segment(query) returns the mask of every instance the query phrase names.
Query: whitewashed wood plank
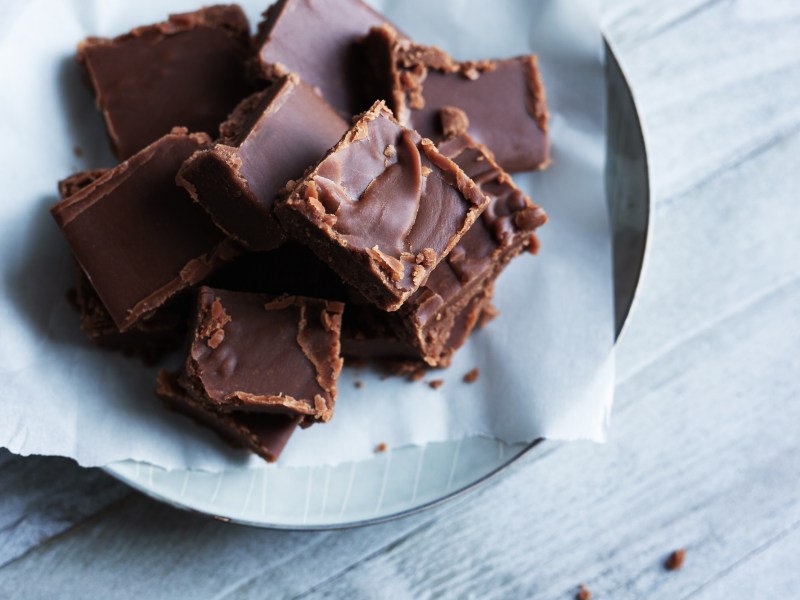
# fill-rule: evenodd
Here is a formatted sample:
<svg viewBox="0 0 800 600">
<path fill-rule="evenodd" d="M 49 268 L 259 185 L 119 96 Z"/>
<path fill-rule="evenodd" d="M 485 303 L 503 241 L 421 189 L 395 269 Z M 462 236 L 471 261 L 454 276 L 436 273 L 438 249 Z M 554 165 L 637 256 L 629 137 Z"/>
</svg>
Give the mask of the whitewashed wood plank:
<svg viewBox="0 0 800 600">
<path fill-rule="evenodd" d="M 673 0 L 667 3 L 642 2 L 641 0 L 615 0 L 601 2 L 602 12 L 602 22 L 604 29 L 616 32 L 620 43 L 630 44 L 636 40 L 652 38 L 671 29 L 680 29 L 692 20 L 697 20 L 704 11 L 713 10 L 720 0 Z"/>
<path fill-rule="evenodd" d="M 765 578 L 769 576 L 768 585 L 770 598 L 794 598 L 798 596 L 798 557 L 800 557 L 800 522 L 794 524 L 764 545 L 755 549 L 740 562 L 735 565 L 722 577 L 717 577 L 707 582 L 695 593 L 689 596 L 684 600 L 711 600 L 722 598 L 729 600 L 751 600 L 765 596 Z"/>
<path fill-rule="evenodd" d="M 131 493 L 130 489 L 95 469 L 81 469 L 72 461 L 60 458 L 38 457 L 24 458 L 12 455 L 6 449 L 0 449 L 0 543 L 0 566 L 19 557 L 45 540 L 65 531 Z"/>
<path fill-rule="evenodd" d="M 730 4 L 683 1 L 672 3 L 646 3 L 635 0 L 605 4 L 610 15 L 607 29 L 633 85 L 648 136 L 655 209 L 650 258 L 640 294 L 618 356 L 618 373 L 622 380 L 670 346 L 738 304 L 798 275 L 800 267 L 793 250 L 797 245 L 794 223 L 800 222 L 797 193 L 800 183 L 798 153 L 800 118 L 800 87 L 793 84 L 800 79 L 800 20 L 771 19 L 758 22 L 740 17 Z M 663 26 L 686 12 L 693 15 L 670 29 Z M 637 35 L 653 27 L 662 30 L 661 35 Z"/>
<path fill-rule="evenodd" d="M 654 190 L 659 198 L 673 196 L 692 188 L 722 168 L 744 161 L 755 147 L 762 146 L 800 123 L 799 89 L 795 83 L 800 75 L 800 19 L 757 21 L 740 17 L 728 2 L 708 4 L 709 8 L 660 35 L 648 35 L 647 19 L 624 25 L 637 33 L 633 39 L 626 37 L 632 30 L 609 25 L 608 35 L 619 54 L 638 101 L 648 139 Z"/>
<path fill-rule="evenodd" d="M 267 589 L 282 598 L 292 589 L 304 590 L 351 566 L 380 548 L 410 534 L 436 517 L 436 511 L 413 518 L 374 527 L 347 531 L 318 533 L 267 531 L 221 523 L 210 518 L 182 512 L 137 495 L 121 502 L 91 521 L 33 549 L 26 555 L 0 569 L 0 599 L 15 591 L 24 572 L 31 568 L 38 573 L 34 584 L 26 588 L 28 598 L 67 597 L 153 599 L 187 597 L 209 598 L 225 596 L 238 588 L 249 589 L 248 582 L 257 576 L 267 574 L 266 583 L 259 582 L 255 589 L 256 597 L 263 597 Z"/>
<path fill-rule="evenodd" d="M 740 167 L 721 176 L 677 202 L 656 210 L 649 258 L 638 297 L 618 353 L 618 376 L 622 381 L 667 348 L 695 330 L 719 318 L 742 303 L 800 275 L 797 226 L 800 221 L 800 204 L 797 200 L 800 187 L 800 171 L 797 158 L 800 154 L 800 130 Z"/>
<path fill-rule="evenodd" d="M 681 598 L 692 593 L 717 573 L 722 573 L 800 519 L 800 442 L 796 435 L 800 414 L 796 374 L 800 365 L 800 281 L 782 289 L 677 348 L 620 388 L 621 408 L 614 417 L 614 437 L 606 447 L 572 443 L 543 460 L 519 467 L 496 487 L 476 495 L 406 543 L 361 564 L 309 598 L 465 598 L 568 598 L 582 580 L 601 598 Z M 666 573 L 661 564 L 670 551 L 684 545 L 688 550 L 686 566 L 678 573 Z M 771 570 L 758 574 L 758 582 L 769 598 Z"/>
</svg>

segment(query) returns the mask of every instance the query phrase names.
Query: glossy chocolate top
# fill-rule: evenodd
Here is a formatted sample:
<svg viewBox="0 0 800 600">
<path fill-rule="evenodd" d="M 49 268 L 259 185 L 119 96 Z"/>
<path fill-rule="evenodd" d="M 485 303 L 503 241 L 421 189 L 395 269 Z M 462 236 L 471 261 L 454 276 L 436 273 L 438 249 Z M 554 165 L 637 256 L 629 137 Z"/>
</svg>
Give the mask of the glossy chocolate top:
<svg viewBox="0 0 800 600">
<path fill-rule="evenodd" d="M 197 149 L 209 146 L 210 141 L 205 134 L 187 134 L 185 130 L 176 129 L 118 166 L 109 170 L 93 182 L 54 206 L 51 211 L 70 245 L 75 256 L 120 330 L 128 329 L 181 290 L 199 282 L 217 267 L 238 252 L 224 234 L 216 228 L 206 214 L 173 180 L 182 162 Z"/>
<path fill-rule="evenodd" d="M 469 62 L 457 62 L 440 49 L 413 43 L 386 25 L 372 30 L 361 47 L 377 70 L 388 68 L 388 72 L 376 72 L 374 76 L 382 97 L 386 98 L 400 122 L 437 141 L 444 134 L 439 111 L 447 105 L 463 111 L 468 119 L 469 132 L 474 139 L 490 148 L 501 167 L 512 172 L 542 168 L 549 163 L 548 115 L 544 89 L 539 73 L 536 56 L 523 56 L 505 60 Z"/>
<path fill-rule="evenodd" d="M 301 177 L 306 169 L 319 161 L 349 127 L 329 105 L 293 74 L 281 78 L 269 88 L 246 98 L 220 127 L 220 138 L 213 149 L 200 151 L 186 162 L 179 175 L 178 182 L 186 187 L 225 232 L 253 250 L 268 250 L 278 245 L 282 236 L 272 215 L 273 203 L 279 191 L 289 182 Z"/>
<path fill-rule="evenodd" d="M 342 303 L 288 296 L 273 300 L 269 296 L 226 291 L 203 287 L 198 294 L 198 307 L 192 342 L 186 368 L 186 387 L 218 409 L 293 413 L 303 415 L 310 419 L 328 421 L 332 416 L 336 393 L 336 382 L 342 366 L 340 355 L 340 331 L 343 308 Z"/>
<path fill-rule="evenodd" d="M 140 27 L 113 39 L 89 38 L 79 44 L 77 58 L 84 68 L 100 109 L 103 113 L 114 152 L 121 159 L 128 158 L 178 125 L 215 136 L 219 125 L 242 98 L 253 90 L 247 81 L 245 64 L 250 52 L 249 24 L 239 5 L 219 5 L 184 14 L 170 15 L 166 22 Z"/>
<path fill-rule="evenodd" d="M 362 256 L 375 277 L 396 296 L 397 300 L 384 308 L 394 310 L 425 281 L 435 266 L 455 245 L 489 201 L 456 164 L 441 154 L 430 141 L 399 125 L 384 104 L 379 102 L 363 115 L 341 141 L 297 187 L 285 204 L 286 208 L 300 212 L 328 235 L 333 243 Z M 358 288 L 359 283 L 337 264 L 331 263 L 332 268 Z"/>
<path fill-rule="evenodd" d="M 88 337 L 99 346 L 111 350 L 121 351 L 125 354 L 139 356 L 147 365 L 154 364 L 165 352 L 179 348 L 185 337 L 187 307 L 183 301 L 172 301 L 163 306 L 152 315 L 139 321 L 132 328 L 125 332 L 120 332 L 80 265 L 76 263 L 76 284 L 74 289 L 69 295 L 70 301 L 81 314 L 81 328 Z M 59 194 L 62 199 L 73 195 L 103 176 L 110 169 L 97 169 L 73 174 L 58 183 Z"/>
<path fill-rule="evenodd" d="M 280 0 L 268 8 L 258 29 L 257 41 L 258 55 L 267 75 L 273 77 L 282 75 L 289 71 L 296 73 L 306 82 L 317 89 L 342 117 L 347 119 L 366 108 L 361 104 L 360 85 L 360 70 L 355 42 L 372 28 L 386 22 L 383 17 L 360 0 Z"/>
<path fill-rule="evenodd" d="M 473 285 L 484 285 L 484 280 L 493 279 L 508 260 L 532 243 L 535 230 L 546 222 L 547 217 L 544 211 L 536 205 L 515 185 L 510 177 L 493 159 L 487 149 L 464 133 L 442 141 L 439 145 L 440 151 L 459 165 L 491 200 L 485 211 L 445 259 L 433 272 L 426 283 L 407 303 L 406 311 L 413 311 L 415 321 L 423 325 L 434 319 L 441 308 L 461 295 L 465 288 L 470 296 L 475 293 L 467 288 Z"/>
</svg>

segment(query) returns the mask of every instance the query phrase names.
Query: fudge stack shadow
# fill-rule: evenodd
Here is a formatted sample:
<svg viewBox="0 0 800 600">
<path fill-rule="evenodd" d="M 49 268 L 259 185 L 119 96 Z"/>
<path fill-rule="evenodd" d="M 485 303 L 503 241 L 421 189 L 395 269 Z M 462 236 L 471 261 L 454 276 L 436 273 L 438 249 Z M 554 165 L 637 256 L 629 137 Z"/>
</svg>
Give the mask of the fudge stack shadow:
<svg viewBox="0 0 800 600">
<path fill-rule="evenodd" d="M 223 4 L 169 17 L 165 22 L 137 28 L 114 39 L 88 38 L 79 44 L 77 56 L 103 115 L 113 150 L 121 162 L 116 167 L 79 172 L 59 183 L 61 199 L 51 210 L 75 257 L 77 282 L 71 298 L 81 314 L 81 327 L 101 347 L 138 356 L 152 364 L 184 345 L 185 358 L 178 372 L 161 371 L 155 387 L 168 406 L 216 430 L 225 439 L 274 462 L 296 429 L 332 419 L 343 358 L 378 360 L 404 371 L 447 366 L 474 328 L 496 314 L 492 301 L 493 284 L 509 261 L 524 251 L 539 249 L 535 231 L 548 220 L 544 212 L 518 189 L 507 172 L 545 168 L 549 162 L 546 101 L 535 56 L 458 63 L 439 48 L 416 44 L 361 1 L 281 0 L 267 9 L 254 37 L 240 6 Z"/>
</svg>

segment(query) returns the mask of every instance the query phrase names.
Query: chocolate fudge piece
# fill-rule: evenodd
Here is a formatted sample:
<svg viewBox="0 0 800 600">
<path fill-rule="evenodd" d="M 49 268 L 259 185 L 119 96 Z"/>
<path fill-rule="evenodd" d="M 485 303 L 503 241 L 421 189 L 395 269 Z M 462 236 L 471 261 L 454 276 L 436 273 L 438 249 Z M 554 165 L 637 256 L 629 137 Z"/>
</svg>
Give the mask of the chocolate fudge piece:
<svg viewBox="0 0 800 600">
<path fill-rule="evenodd" d="M 177 376 L 162 370 L 158 376 L 156 392 L 165 402 L 168 407 L 193 419 L 199 424 L 210 427 L 232 446 L 249 449 L 269 462 L 276 461 L 302 419 L 300 415 L 290 415 L 263 413 L 221 413 L 196 400 L 180 386 Z"/>
<path fill-rule="evenodd" d="M 239 5 L 217 5 L 189 13 L 170 15 L 166 22 L 136 28 L 128 33 L 112 39 L 90 37 L 79 44 L 77 58 L 83 67 L 105 121 L 114 152 L 121 159 L 126 159 L 178 126 L 215 136 L 219 125 L 242 98 L 253 90 L 246 77 L 246 65 L 251 49 L 248 22 Z"/>
<path fill-rule="evenodd" d="M 401 123 L 436 141 L 444 135 L 439 111 L 446 106 L 458 107 L 466 115 L 470 135 L 490 149 L 501 166 L 511 172 L 544 168 L 549 162 L 548 115 L 544 89 L 539 73 L 536 56 L 522 56 L 505 60 L 470 62 L 457 62 L 439 48 L 414 44 L 387 25 L 372 29 L 361 45 L 364 60 L 371 75 L 371 92 L 374 97 L 385 99 Z"/>
<path fill-rule="evenodd" d="M 184 189 L 175 184 L 174 178 L 182 162 L 196 150 L 211 145 L 206 134 L 187 134 L 185 129 L 177 128 L 170 133 L 103 175 L 88 186 L 56 204 L 51 211 L 71 247 L 73 253 L 120 331 L 127 331 L 181 291 L 200 282 L 219 266 L 237 254 L 238 247 L 213 225 L 207 214 L 193 202 Z"/>
<path fill-rule="evenodd" d="M 178 300 L 169 302 L 147 318 L 142 320 L 126 332 L 120 332 L 80 266 L 76 262 L 76 288 L 69 293 L 70 301 L 81 314 L 81 330 L 99 347 L 141 358 L 147 364 L 155 364 L 165 353 L 180 347 L 185 337 L 187 309 L 184 302 Z M 98 169 L 76 173 L 58 183 L 59 194 L 62 199 L 71 196 L 103 176 L 109 169 Z"/>
<path fill-rule="evenodd" d="M 494 161 L 490 152 L 466 133 L 442 140 L 439 146 L 441 152 L 460 166 L 492 201 L 473 227 L 467 232 L 458 244 L 433 272 L 427 281 L 409 300 L 401 310 L 399 322 L 403 327 L 397 333 L 418 349 L 423 359 L 431 366 L 441 366 L 463 342 L 456 344 L 448 340 L 454 335 L 453 324 L 471 302 L 476 309 L 475 320 L 479 315 L 480 301 L 473 302 L 483 288 L 490 286 L 509 261 L 533 244 L 538 245 L 534 231 L 547 221 L 546 214 L 516 187 L 508 174 Z M 491 300 L 491 292 L 485 298 Z"/>
<path fill-rule="evenodd" d="M 283 234 L 272 212 L 273 202 L 279 191 L 290 181 L 302 176 L 305 169 L 318 162 L 348 129 L 348 125 L 317 94 L 292 74 L 281 78 L 267 90 L 254 94 L 243 101 L 220 127 L 221 138 L 213 148 L 199 151 L 184 164 L 176 180 L 207 210 L 217 225 L 232 237 L 253 250 L 267 250 L 277 247 L 283 241 Z"/>
<path fill-rule="evenodd" d="M 199 290 L 197 309 L 188 357 L 180 381 L 181 386 L 197 401 L 219 411 L 238 411 L 280 413 L 303 416 L 305 422 L 328 421 L 332 417 L 336 394 L 336 384 L 342 365 L 340 354 L 340 332 L 343 303 L 289 296 L 274 299 L 270 296 L 226 291 L 204 287 Z"/>
<path fill-rule="evenodd" d="M 364 106 L 360 90 L 361 76 L 356 41 L 367 33 L 369 29 L 385 22 L 385 18 L 360 0 L 279 0 L 264 13 L 264 20 L 259 24 L 256 42 L 261 69 L 264 75 L 271 78 L 279 77 L 290 71 L 298 74 L 306 83 L 316 88 L 341 116 L 349 121 L 351 116 L 362 111 L 372 103 L 372 97 Z"/>
<path fill-rule="evenodd" d="M 464 133 L 442 140 L 439 146 L 440 151 L 459 165 L 491 200 L 489 206 L 451 252 L 434 270 L 428 279 L 397 312 L 387 314 L 376 310 L 365 315 L 365 308 L 351 310 L 346 319 L 343 345 L 346 355 L 363 356 L 371 349 L 381 356 L 405 360 L 410 354 L 432 367 L 444 367 L 450 364 L 454 352 L 461 346 L 484 313 L 490 314 L 493 283 L 507 263 L 524 250 L 539 247 L 534 231 L 548 220 L 543 210 L 531 202 L 493 159 L 488 150 Z"/>
<path fill-rule="evenodd" d="M 399 125 L 383 102 L 378 102 L 357 120 L 353 127 L 317 166 L 295 186 L 291 195 L 276 206 L 276 211 L 286 231 L 296 239 L 306 244 L 348 283 L 357 289 L 367 300 L 388 311 L 397 310 L 427 279 L 431 272 L 455 245 L 485 208 L 489 200 L 455 163 L 440 153 L 432 142 Z"/>
</svg>

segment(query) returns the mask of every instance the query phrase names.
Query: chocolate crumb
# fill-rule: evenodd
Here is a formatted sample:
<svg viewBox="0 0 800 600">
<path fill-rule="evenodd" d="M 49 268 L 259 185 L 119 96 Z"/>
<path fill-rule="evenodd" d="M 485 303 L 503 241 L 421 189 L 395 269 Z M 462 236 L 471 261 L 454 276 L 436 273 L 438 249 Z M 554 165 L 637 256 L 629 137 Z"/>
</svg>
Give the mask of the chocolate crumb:
<svg viewBox="0 0 800 600">
<path fill-rule="evenodd" d="M 409 374 L 408 379 L 409 381 L 414 382 L 420 381 L 426 374 L 426 370 L 423 368 L 418 368 Z"/>
<path fill-rule="evenodd" d="M 539 250 L 540 246 L 539 240 L 535 234 L 532 234 L 529 240 L 528 249 L 529 254 L 537 255 Z"/>
<path fill-rule="evenodd" d="M 589 589 L 582 583 L 579 587 L 575 597 L 576 600 L 590 600 L 592 595 Z"/>
<path fill-rule="evenodd" d="M 456 107 L 450 106 L 445 106 L 441 108 L 439 115 L 444 136 L 447 138 L 461 135 L 467 132 L 469 125 L 469 119 L 465 112 Z"/>
<path fill-rule="evenodd" d="M 544 211 L 539 207 L 527 207 L 519 211 L 514 216 L 514 223 L 517 228 L 523 231 L 532 231 L 546 223 L 547 217 Z"/>
<path fill-rule="evenodd" d="M 664 565 L 665 568 L 670 571 L 676 571 L 680 569 L 683 565 L 685 558 L 685 549 L 677 549 L 671 553 L 665 562 Z"/>
<path fill-rule="evenodd" d="M 73 152 L 76 157 L 81 157 L 83 153 L 82 149 L 81 147 L 76 145 L 73 149 Z"/>
<path fill-rule="evenodd" d="M 479 375 L 479 369 L 476 367 L 471 370 L 464 375 L 463 381 L 467 383 L 473 383 L 478 379 Z"/>
<path fill-rule="evenodd" d="M 385 452 L 387 449 L 387 444 L 385 443 L 381 443 L 376 446 L 375 451 L 375 452 L 380 453 Z"/>
<path fill-rule="evenodd" d="M 429 387 L 435 390 L 441 387 L 444 383 L 444 381 L 440 379 L 436 379 L 438 380 L 433 380 L 428 382 Z"/>
<path fill-rule="evenodd" d="M 363 382 L 359 380 L 354 381 L 354 385 L 357 389 L 361 389 L 363 386 Z"/>
<path fill-rule="evenodd" d="M 225 333 L 223 329 L 218 329 L 207 339 L 207 344 L 212 350 L 217 348 L 221 344 L 224 339 Z"/>
<path fill-rule="evenodd" d="M 498 309 L 490 303 L 483 307 L 479 319 L 478 328 L 484 328 L 490 322 L 497 317 L 499 313 Z"/>
</svg>

